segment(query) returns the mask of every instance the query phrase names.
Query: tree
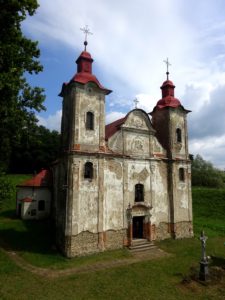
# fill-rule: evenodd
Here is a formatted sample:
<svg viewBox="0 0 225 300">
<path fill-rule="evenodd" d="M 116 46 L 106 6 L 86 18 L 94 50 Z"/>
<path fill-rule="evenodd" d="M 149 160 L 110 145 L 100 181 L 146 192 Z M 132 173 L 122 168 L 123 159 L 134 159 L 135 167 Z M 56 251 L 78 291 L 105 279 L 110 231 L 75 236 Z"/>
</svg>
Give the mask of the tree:
<svg viewBox="0 0 225 300">
<path fill-rule="evenodd" d="M 45 98 L 43 94 L 43 89 L 38 87 L 31 87 L 25 77 L 25 73 L 36 74 L 43 69 L 38 60 L 40 52 L 37 46 L 37 42 L 34 42 L 24 36 L 21 30 L 21 22 L 26 19 L 27 15 L 32 16 L 38 7 L 37 0 L 0 0 L 0 52 L 0 135 L 1 139 L 0 144 L 0 168 L 7 170 L 9 165 L 12 148 L 21 138 L 21 131 L 36 123 L 35 111 L 40 111 L 45 109 L 43 102 Z"/>
<path fill-rule="evenodd" d="M 15 144 L 12 148 L 12 155 L 11 157 L 9 171 L 13 173 L 30 173 L 39 172 L 43 168 L 49 168 L 53 161 L 57 159 L 59 152 L 60 136 L 57 131 L 51 131 L 46 128 L 42 126 L 38 126 L 33 123 L 30 127 L 23 130 L 21 136 L 20 143 Z"/>
<path fill-rule="evenodd" d="M 205 161 L 200 155 L 196 155 L 192 162 L 192 184 L 195 186 L 204 186 L 211 187 L 224 188 L 225 186 L 225 176 L 224 172 L 214 167 L 211 162 Z"/>
<path fill-rule="evenodd" d="M 14 185 L 4 173 L 0 171 L 0 212 L 2 209 L 3 203 L 5 203 L 7 202 L 14 197 L 15 197 L 15 187 Z"/>
</svg>

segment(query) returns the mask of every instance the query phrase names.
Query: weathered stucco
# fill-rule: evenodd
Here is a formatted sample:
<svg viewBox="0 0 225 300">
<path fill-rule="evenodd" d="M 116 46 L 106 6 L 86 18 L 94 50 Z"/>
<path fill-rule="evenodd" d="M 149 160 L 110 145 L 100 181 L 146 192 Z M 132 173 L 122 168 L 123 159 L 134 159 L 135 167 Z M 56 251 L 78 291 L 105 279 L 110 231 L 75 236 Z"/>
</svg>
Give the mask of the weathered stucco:
<svg viewBox="0 0 225 300">
<path fill-rule="evenodd" d="M 78 255 L 83 255 L 104 250 L 120 248 L 131 243 L 135 235 L 140 234 L 141 238 L 145 238 L 149 240 L 163 239 L 172 237 L 179 238 L 193 236 L 192 225 L 191 172 L 188 150 L 188 144 L 186 112 L 182 107 L 157 109 L 152 112 L 152 122 L 147 113 L 139 109 L 133 109 L 110 137 L 105 142 L 105 95 L 103 90 L 98 88 L 95 83 L 80 84 L 71 82 L 66 88 L 64 92 L 62 124 L 62 156 L 55 168 L 54 176 L 55 186 L 54 190 L 55 196 L 54 211 L 57 233 L 58 244 L 64 254 L 70 257 Z M 94 116 L 94 126 L 93 130 L 86 129 L 86 119 L 87 112 L 92 112 Z M 93 169 L 93 177 L 84 179 L 84 169 L 87 162 L 92 163 Z M 137 233 L 135 227 L 137 222 L 141 222 L 141 232 Z M 135 193 L 140 193 L 137 188 L 142 188 L 143 198 L 137 198 Z M 177 141 L 176 129 L 181 130 L 181 141 Z M 184 174 L 184 179 L 180 178 L 179 171 L 182 167 Z"/>
</svg>

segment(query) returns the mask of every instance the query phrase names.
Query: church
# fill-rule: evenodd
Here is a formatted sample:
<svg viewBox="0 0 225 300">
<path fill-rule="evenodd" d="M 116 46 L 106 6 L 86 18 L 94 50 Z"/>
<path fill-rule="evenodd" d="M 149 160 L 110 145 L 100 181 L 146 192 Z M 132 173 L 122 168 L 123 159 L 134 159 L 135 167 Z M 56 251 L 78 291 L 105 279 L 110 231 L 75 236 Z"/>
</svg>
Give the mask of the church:
<svg viewBox="0 0 225 300">
<path fill-rule="evenodd" d="M 191 166 L 188 149 L 187 115 L 190 111 L 184 108 L 174 94 L 175 85 L 169 80 L 167 71 L 167 79 L 161 86 L 162 96 L 150 113 L 138 108 L 131 110 L 126 116 L 107 125 L 105 123 L 105 103 L 107 97 L 112 91 L 104 87 L 92 72 L 93 57 L 86 49 L 87 41 L 85 40 L 85 48 L 76 61 L 77 67 L 77 72 L 69 82 L 63 84 L 60 94 L 63 100 L 62 105 L 61 140 L 61 156 L 53 168 L 53 203 L 52 208 L 56 231 L 56 241 L 59 248 L 67 257 L 71 257 L 131 246 L 137 238 L 153 242 L 157 240 L 171 238 L 187 238 L 193 236 L 192 219 Z"/>
</svg>

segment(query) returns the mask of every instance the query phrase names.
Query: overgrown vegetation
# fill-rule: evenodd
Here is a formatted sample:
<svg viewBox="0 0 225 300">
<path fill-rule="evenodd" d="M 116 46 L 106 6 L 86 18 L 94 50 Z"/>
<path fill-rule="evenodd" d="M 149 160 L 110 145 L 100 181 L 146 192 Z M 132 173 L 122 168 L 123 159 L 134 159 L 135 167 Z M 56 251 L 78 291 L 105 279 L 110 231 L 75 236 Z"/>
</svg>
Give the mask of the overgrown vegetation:
<svg viewBox="0 0 225 300">
<path fill-rule="evenodd" d="M 192 162 L 192 185 L 195 186 L 213 187 L 218 188 L 225 188 L 225 172 L 214 167 L 212 163 L 208 161 L 205 161 L 200 155 L 196 155 Z"/>
</svg>

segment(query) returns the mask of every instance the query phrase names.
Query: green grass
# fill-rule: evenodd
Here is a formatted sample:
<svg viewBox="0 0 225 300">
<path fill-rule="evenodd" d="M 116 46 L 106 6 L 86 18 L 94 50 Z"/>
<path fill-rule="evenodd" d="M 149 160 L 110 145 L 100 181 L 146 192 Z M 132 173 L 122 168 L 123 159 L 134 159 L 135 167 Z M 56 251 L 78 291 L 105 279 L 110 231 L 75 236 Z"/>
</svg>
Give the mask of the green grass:
<svg viewBox="0 0 225 300">
<path fill-rule="evenodd" d="M 201 255 L 199 237 L 200 232 L 203 228 L 209 238 L 207 242 L 207 254 L 214 257 L 213 264 L 224 264 L 225 260 L 225 233 L 224 229 L 225 223 L 225 190 L 193 188 L 194 230 L 197 236 L 191 239 L 175 240 L 166 240 L 156 243 L 160 248 L 171 254 L 170 256 L 100 271 L 73 275 L 53 279 L 49 279 L 32 274 L 17 267 L 13 261 L 0 250 L 0 299 L 84 299 L 151 299 L 155 300 L 190 299 L 204 300 L 209 299 L 224 299 L 225 291 L 225 278 L 216 284 L 204 285 L 193 282 L 186 284 L 181 283 L 183 279 L 188 277 L 191 269 L 198 270 L 199 260 Z M 124 250 L 112 251 L 81 258 L 67 259 L 60 255 L 53 246 L 54 234 L 49 221 L 38 222 L 32 221 L 22 221 L 15 218 L 15 199 L 11 199 L 8 203 L 4 204 L 2 213 L 0 215 L 0 236 L 9 243 L 12 248 L 27 261 L 36 266 L 57 269 L 62 269 L 87 265 L 91 265 L 97 262 L 109 261 L 117 259 L 130 258 L 128 252 Z M 25 178 L 21 176 L 11 176 L 15 183 Z"/>
<path fill-rule="evenodd" d="M 206 231 L 208 236 L 225 236 L 225 189 L 204 188 L 200 187 L 194 187 L 192 192 L 193 196 L 193 210 L 194 230 L 196 234 L 200 234 L 201 229 Z"/>
</svg>

